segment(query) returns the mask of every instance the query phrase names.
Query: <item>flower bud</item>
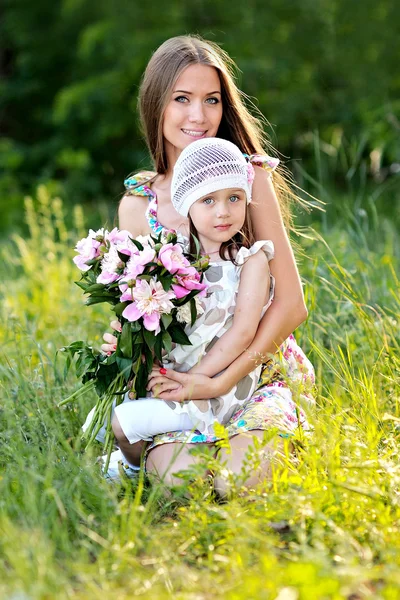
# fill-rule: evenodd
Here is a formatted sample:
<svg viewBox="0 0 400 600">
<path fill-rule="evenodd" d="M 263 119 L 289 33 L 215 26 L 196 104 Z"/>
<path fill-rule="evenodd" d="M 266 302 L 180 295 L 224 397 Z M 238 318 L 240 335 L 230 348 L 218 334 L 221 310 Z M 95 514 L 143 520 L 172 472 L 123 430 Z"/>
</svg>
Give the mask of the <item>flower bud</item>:
<svg viewBox="0 0 400 600">
<path fill-rule="evenodd" d="M 205 271 L 209 266 L 210 258 L 207 256 L 201 256 L 196 262 L 193 266 L 198 269 L 202 271 Z"/>
<path fill-rule="evenodd" d="M 175 232 L 171 231 L 167 234 L 166 239 L 167 243 L 171 243 L 175 244 L 177 240 L 177 236 Z"/>
</svg>

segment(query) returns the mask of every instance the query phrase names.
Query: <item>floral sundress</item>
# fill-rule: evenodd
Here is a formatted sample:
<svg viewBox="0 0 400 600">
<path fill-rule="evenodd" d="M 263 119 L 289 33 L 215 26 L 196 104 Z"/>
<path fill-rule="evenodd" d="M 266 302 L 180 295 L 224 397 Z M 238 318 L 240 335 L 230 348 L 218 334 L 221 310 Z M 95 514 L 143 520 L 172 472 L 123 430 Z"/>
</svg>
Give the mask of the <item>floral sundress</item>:
<svg viewBox="0 0 400 600">
<path fill-rule="evenodd" d="M 157 446 L 169 443 L 183 443 L 187 444 L 210 443 L 254 430 L 275 430 L 279 436 L 301 439 L 303 434 L 311 431 L 306 411 L 314 406 L 313 392 L 315 381 L 313 366 L 297 343 L 292 333 L 281 345 L 280 349 L 262 370 L 257 387 L 251 398 L 234 413 L 224 427 L 214 428 L 213 432 L 202 432 L 198 430 L 169 432 L 155 436 L 147 448 L 146 454 Z M 148 197 L 149 202 L 146 215 L 150 228 L 157 234 L 165 229 L 157 218 L 157 198 L 148 182 L 156 175 L 152 172 L 144 171 L 125 180 L 126 195 L 135 195 Z M 254 155 L 248 157 L 249 161 L 272 174 L 279 161 L 269 156 Z"/>
</svg>

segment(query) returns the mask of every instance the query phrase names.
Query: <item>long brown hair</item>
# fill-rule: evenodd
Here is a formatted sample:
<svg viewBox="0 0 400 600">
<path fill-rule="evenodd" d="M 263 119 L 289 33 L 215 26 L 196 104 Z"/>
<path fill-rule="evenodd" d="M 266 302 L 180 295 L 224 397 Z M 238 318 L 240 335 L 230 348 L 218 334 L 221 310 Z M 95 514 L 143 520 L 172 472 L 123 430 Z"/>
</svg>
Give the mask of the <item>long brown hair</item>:
<svg viewBox="0 0 400 600">
<path fill-rule="evenodd" d="M 235 82 L 237 66 L 227 53 L 216 44 L 195 35 L 185 35 L 168 39 L 153 54 L 144 73 L 140 88 L 138 101 L 141 124 L 149 150 L 153 160 L 155 171 L 159 174 L 165 174 L 168 169 L 163 133 L 163 118 L 166 107 L 170 100 L 174 85 L 184 69 L 193 64 L 201 64 L 214 67 L 217 71 L 220 79 L 223 110 L 222 117 L 217 136 L 235 143 L 245 154 L 264 153 L 266 148 L 269 154 L 277 154 L 266 138 L 263 128 L 265 119 L 256 107 L 252 106 L 258 117 L 251 114 L 245 103 L 246 96 L 239 90 Z M 285 224 L 290 229 L 291 221 L 290 203 L 293 199 L 301 201 L 287 183 L 291 176 L 281 165 L 273 175 L 275 188 Z"/>
</svg>

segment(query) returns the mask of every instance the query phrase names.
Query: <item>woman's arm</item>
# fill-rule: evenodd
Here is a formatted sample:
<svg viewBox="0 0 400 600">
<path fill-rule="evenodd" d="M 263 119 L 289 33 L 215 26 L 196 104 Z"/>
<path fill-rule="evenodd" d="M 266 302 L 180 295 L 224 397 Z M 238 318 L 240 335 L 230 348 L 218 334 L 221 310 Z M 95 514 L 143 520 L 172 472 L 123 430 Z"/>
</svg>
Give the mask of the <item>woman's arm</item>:
<svg viewBox="0 0 400 600">
<path fill-rule="evenodd" d="M 266 302 L 270 284 L 270 276 L 267 255 L 260 249 L 257 253 L 248 258 L 242 268 L 240 276 L 240 283 L 238 291 L 232 325 L 228 331 L 224 333 L 205 356 L 201 357 L 199 363 L 189 370 L 189 373 L 198 373 L 212 377 L 222 371 L 232 363 L 237 357 L 241 355 L 254 339 L 261 317 L 262 309 Z"/>
<path fill-rule="evenodd" d="M 275 279 L 275 290 L 274 303 L 263 318 L 262 326 L 257 334 L 259 338 L 259 332 L 264 340 L 265 352 L 274 352 L 279 344 L 307 318 L 307 314 L 300 277 L 287 233 L 284 226 L 278 200 L 276 196 L 271 177 L 268 173 L 259 167 L 255 167 L 255 179 L 253 184 L 252 199 L 250 206 L 250 212 L 254 231 L 257 240 L 272 240 L 275 250 L 274 259 L 270 264 L 271 272 Z"/>
</svg>

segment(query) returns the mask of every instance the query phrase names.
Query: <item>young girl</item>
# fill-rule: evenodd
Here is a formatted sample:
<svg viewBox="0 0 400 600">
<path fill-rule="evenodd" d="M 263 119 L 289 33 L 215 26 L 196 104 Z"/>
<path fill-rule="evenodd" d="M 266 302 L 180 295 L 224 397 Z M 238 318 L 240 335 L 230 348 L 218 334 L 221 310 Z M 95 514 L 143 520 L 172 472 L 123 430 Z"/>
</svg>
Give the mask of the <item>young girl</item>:
<svg viewBox="0 0 400 600">
<path fill-rule="evenodd" d="M 176 345 L 166 358 L 167 367 L 181 371 L 211 375 L 228 367 L 253 341 L 261 317 L 272 301 L 274 285 L 267 262 L 273 258 L 273 244 L 269 241 L 252 242 L 254 238 L 247 212 L 247 205 L 251 200 L 251 188 L 254 177 L 254 170 L 235 145 L 225 140 L 216 138 L 205 138 L 194 142 L 183 151 L 175 164 L 172 185 L 172 202 L 178 213 L 189 217 L 190 227 L 200 241 L 202 253 L 211 257 L 210 267 L 204 275 L 209 285 L 206 298 L 201 301 L 201 314 L 192 327 L 187 326 L 186 330 L 192 345 Z M 151 440 L 154 435 L 171 431 L 196 429 L 200 434 L 214 434 L 213 423 L 226 424 L 234 413 L 250 398 L 258 382 L 262 365 L 256 367 L 228 393 L 217 398 L 179 403 L 150 398 L 124 402 L 115 409 L 113 427 L 117 435 L 121 428 L 130 444 L 143 440 Z"/>
</svg>

